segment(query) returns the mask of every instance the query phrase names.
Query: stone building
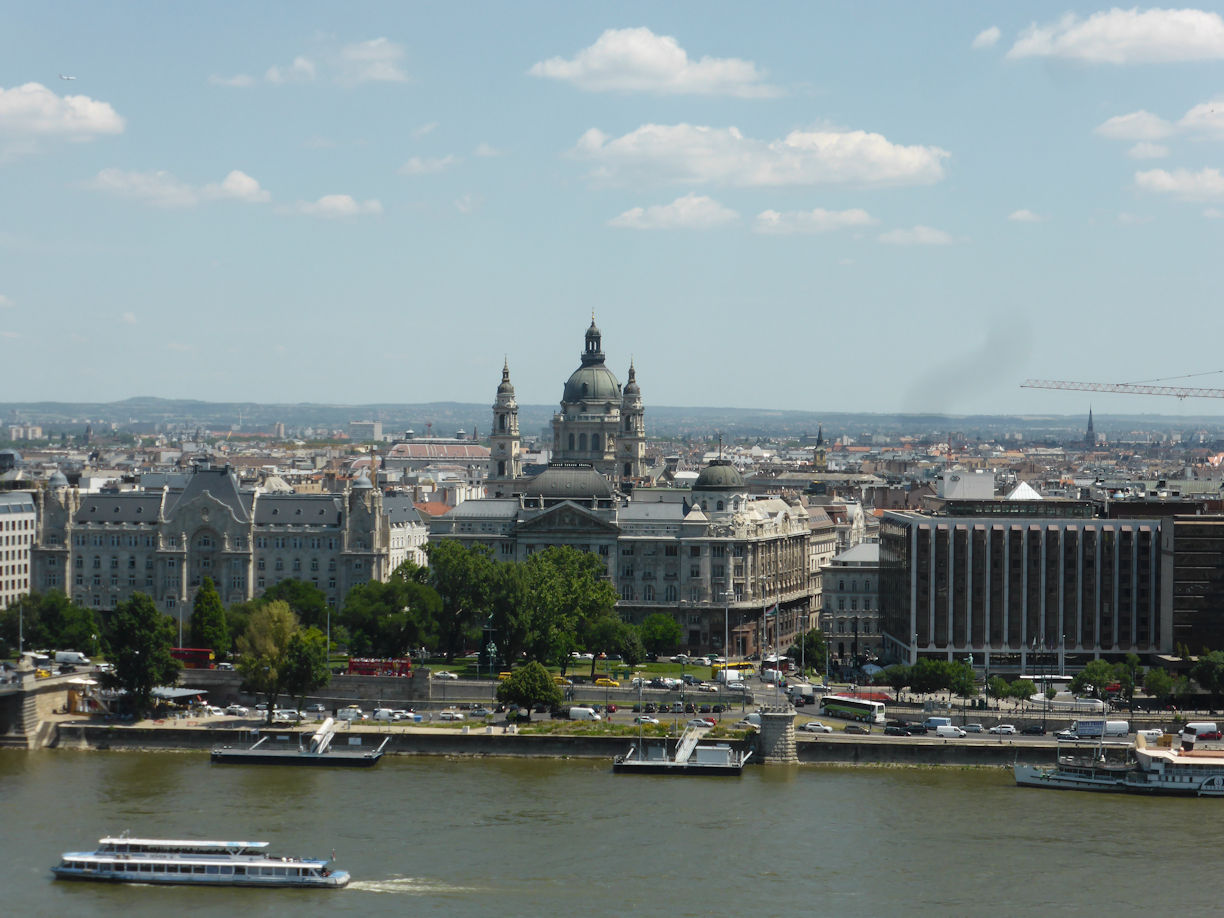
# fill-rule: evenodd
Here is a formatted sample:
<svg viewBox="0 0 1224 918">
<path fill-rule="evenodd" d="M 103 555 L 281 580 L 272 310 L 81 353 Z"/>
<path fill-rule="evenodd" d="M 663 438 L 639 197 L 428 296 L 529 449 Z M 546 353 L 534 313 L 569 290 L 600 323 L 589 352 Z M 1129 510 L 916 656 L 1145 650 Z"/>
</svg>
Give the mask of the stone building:
<svg viewBox="0 0 1224 918">
<path fill-rule="evenodd" d="M 30 592 L 30 559 L 36 528 L 37 514 L 33 493 L 21 491 L 0 492 L 0 609 L 6 608 L 19 597 Z"/>
<path fill-rule="evenodd" d="M 835 556 L 824 570 L 823 585 L 824 610 L 821 616 L 821 627 L 829 647 L 829 653 L 841 662 L 883 653 L 882 621 L 879 603 L 879 561 L 880 547 L 878 543 L 862 543 Z"/>
</svg>

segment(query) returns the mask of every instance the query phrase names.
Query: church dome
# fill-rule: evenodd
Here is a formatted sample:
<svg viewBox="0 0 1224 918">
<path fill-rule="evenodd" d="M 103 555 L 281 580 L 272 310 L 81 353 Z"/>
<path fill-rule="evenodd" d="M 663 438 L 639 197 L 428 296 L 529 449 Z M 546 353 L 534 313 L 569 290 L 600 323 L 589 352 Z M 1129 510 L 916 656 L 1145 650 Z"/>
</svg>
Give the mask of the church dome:
<svg viewBox="0 0 1224 918">
<path fill-rule="evenodd" d="M 696 481 L 693 486 L 693 491 L 706 490 L 742 490 L 745 486 L 743 478 L 728 459 L 716 459 L 700 472 Z"/>
<path fill-rule="evenodd" d="M 368 476 L 363 472 L 356 477 L 352 484 L 352 490 L 369 490 L 373 488 L 373 486 Z"/>
<path fill-rule="evenodd" d="M 50 477 L 48 483 L 48 488 L 69 488 L 69 483 L 66 477 L 58 468 Z"/>
<path fill-rule="evenodd" d="M 613 492 L 606 478 L 589 466 L 550 465 L 545 471 L 535 476 L 528 482 L 523 491 L 524 498 L 542 498 L 547 500 L 570 499 L 574 500 L 591 499 L 608 499 L 613 497 Z"/>
<path fill-rule="evenodd" d="M 601 363 L 581 366 L 570 376 L 565 385 L 562 399 L 564 403 L 575 403 L 585 401 L 618 400 L 622 397 L 620 384 L 613 373 Z"/>
</svg>

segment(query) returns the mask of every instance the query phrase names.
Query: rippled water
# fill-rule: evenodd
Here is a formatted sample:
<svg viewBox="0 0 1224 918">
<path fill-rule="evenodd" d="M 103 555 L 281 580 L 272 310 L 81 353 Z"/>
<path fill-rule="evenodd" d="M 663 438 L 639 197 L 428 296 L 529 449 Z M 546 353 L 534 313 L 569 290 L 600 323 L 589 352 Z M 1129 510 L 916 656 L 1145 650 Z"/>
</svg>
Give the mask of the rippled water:
<svg viewBox="0 0 1224 918">
<path fill-rule="evenodd" d="M 373 770 L 212 766 L 204 753 L 163 754 L 0 751 L 0 848 L 4 865 L 0 909 L 16 915 L 239 915 L 488 916 L 757 915 L 761 914 L 898 915 L 1138 914 L 1171 907 L 1189 915 L 1217 908 L 1215 854 L 1224 802 L 1143 798 L 1019 789 L 1003 770 L 917 769 L 749 768 L 741 779 L 613 776 L 608 762 L 551 760 L 388 758 Z M 49 870 L 62 851 L 89 848 L 99 836 L 125 830 L 144 835 L 269 840 L 277 853 L 327 857 L 333 849 L 355 881 L 343 891 L 204 889 L 53 882 Z"/>
</svg>

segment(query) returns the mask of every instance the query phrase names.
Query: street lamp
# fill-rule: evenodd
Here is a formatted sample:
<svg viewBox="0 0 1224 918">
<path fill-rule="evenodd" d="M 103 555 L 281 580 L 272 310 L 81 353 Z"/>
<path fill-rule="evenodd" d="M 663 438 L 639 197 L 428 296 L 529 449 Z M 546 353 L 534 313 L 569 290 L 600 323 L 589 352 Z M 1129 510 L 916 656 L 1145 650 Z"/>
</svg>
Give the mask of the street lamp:
<svg viewBox="0 0 1224 918">
<path fill-rule="evenodd" d="M 490 677 L 492 681 L 492 674 L 498 648 L 493 641 L 490 641 L 486 647 L 486 651 L 489 659 L 490 673 Z M 493 695 L 495 698 L 496 688 L 496 684 L 491 682 Z"/>
</svg>

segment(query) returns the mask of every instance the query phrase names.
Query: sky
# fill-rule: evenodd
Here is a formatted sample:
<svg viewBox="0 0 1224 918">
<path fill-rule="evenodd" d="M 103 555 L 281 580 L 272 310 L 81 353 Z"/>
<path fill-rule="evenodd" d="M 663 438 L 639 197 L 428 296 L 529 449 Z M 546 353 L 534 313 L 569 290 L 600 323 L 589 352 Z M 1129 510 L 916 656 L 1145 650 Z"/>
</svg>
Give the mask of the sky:
<svg viewBox="0 0 1224 918">
<path fill-rule="evenodd" d="M 110 401 L 136 396 L 270 402 L 492 402 L 506 360 L 521 404 L 557 403 L 594 314 L 610 367 L 624 383 L 632 359 L 645 405 L 968 414 L 1209 413 L 1218 402 L 1020 388 L 1026 377 L 1125 383 L 1219 371 L 1224 188 L 1224 8 L 1127 8 L 1059 3 L 526 3 L 0 3 L 0 400 Z M 1171 384 L 1224 387 L 1221 374 Z"/>
</svg>

